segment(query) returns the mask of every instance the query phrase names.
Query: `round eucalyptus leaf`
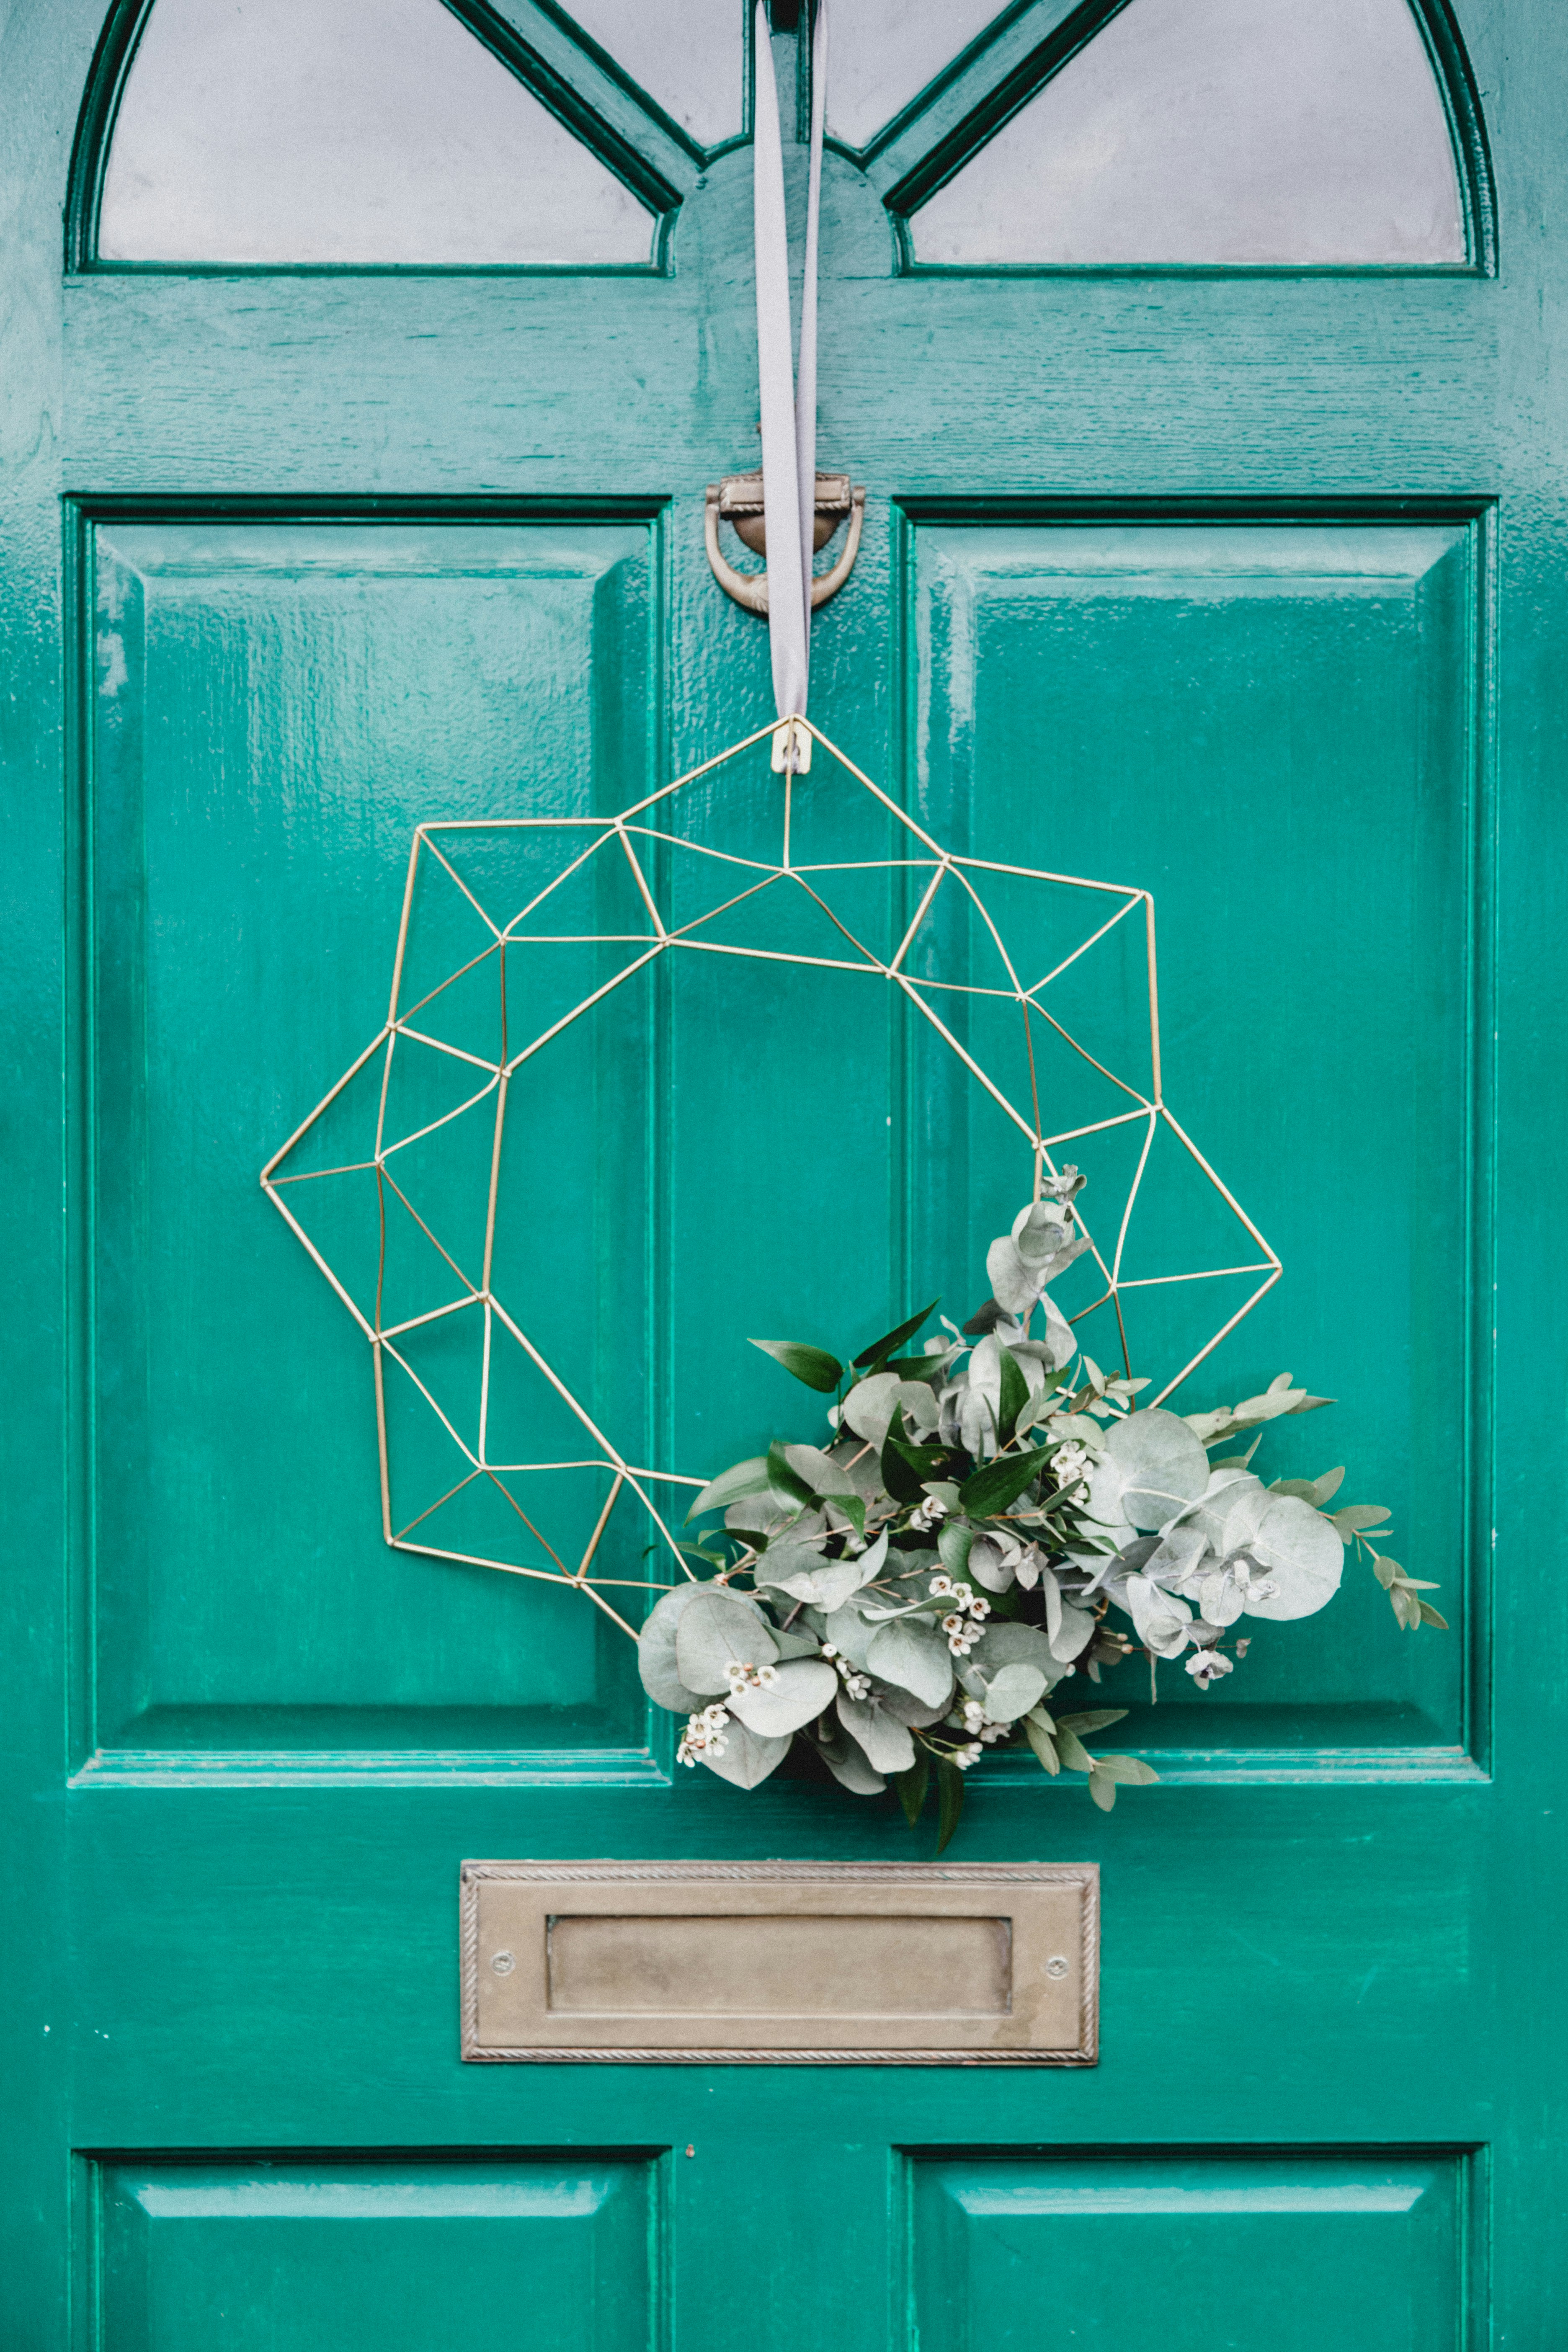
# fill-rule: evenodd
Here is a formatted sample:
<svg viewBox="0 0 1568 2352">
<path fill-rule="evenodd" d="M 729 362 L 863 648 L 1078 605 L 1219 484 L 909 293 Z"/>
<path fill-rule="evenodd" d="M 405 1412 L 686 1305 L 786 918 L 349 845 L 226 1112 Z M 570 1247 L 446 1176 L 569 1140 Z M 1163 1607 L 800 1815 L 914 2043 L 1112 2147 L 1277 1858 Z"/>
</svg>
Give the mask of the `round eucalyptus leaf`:
<svg viewBox="0 0 1568 2352">
<path fill-rule="evenodd" d="M 879 1773 L 895 1773 L 909 1769 L 915 1762 L 915 1750 L 909 1728 L 874 1700 L 853 1700 L 841 1691 L 837 1700 L 837 1717 Z"/>
<path fill-rule="evenodd" d="M 1213 1475 L 1199 1507 L 1186 1525 L 1203 1535 L 1218 1559 L 1222 1560 L 1250 1546 L 1259 1531 L 1264 1517 L 1274 1499 L 1259 1479 L 1249 1472 L 1217 1472 Z"/>
<path fill-rule="evenodd" d="M 1005 1556 L 1001 1545 L 990 1535 L 975 1537 L 969 1549 L 964 1571 L 971 1580 L 994 1594 L 1005 1591 L 1017 1580 L 1014 1557 Z M 1015 1556 L 1018 1547 L 1012 1545 L 1009 1549 Z"/>
<path fill-rule="evenodd" d="M 710 1749 L 703 1752 L 699 1759 L 718 1776 L 742 1789 L 752 1789 L 768 1777 L 784 1759 L 791 1745 L 790 1738 L 760 1736 L 740 1722 L 732 1720 L 723 1734 L 725 1753 L 717 1756 Z"/>
<path fill-rule="evenodd" d="M 846 1397 L 841 1414 L 843 1424 L 880 1451 L 884 1444 L 895 1405 L 902 1411 L 905 1428 L 912 1437 L 922 1441 L 936 1426 L 939 1410 L 934 1393 L 927 1383 L 902 1380 L 899 1374 L 890 1371 L 879 1373 L 858 1382 Z"/>
<path fill-rule="evenodd" d="M 732 1662 L 759 1665 L 773 1663 L 778 1654 L 764 1617 L 754 1604 L 731 1594 L 704 1590 L 698 1593 L 681 1613 L 676 1630 L 676 1663 L 680 1678 L 687 1686 L 710 1696 L 729 1690 L 728 1666 Z"/>
<path fill-rule="evenodd" d="M 890 1685 L 879 1685 L 874 1693 L 875 1698 L 885 1713 L 912 1729 L 924 1729 L 940 1721 L 948 1709 L 948 1699 L 934 1705 L 917 1698 L 911 1694 Z"/>
<path fill-rule="evenodd" d="M 1012 1723 L 1037 1703 L 1046 1692 L 1046 1677 L 1039 1668 L 1023 1664 L 1004 1664 L 989 1684 L 984 1702 L 986 1718 L 995 1724 Z"/>
<path fill-rule="evenodd" d="M 1139 1529 L 1156 1529 L 1204 1495 L 1211 1475 L 1205 1452 L 1189 1425 L 1176 1414 L 1152 1407 L 1113 1424 L 1105 1433 L 1103 1461 L 1091 1484 L 1091 1503 L 1098 1499 L 1105 1472 L 1116 1482 L 1121 1517 Z"/>
<path fill-rule="evenodd" d="M 700 1710 L 705 1703 L 704 1696 L 693 1691 L 680 1677 L 676 1654 L 677 1630 L 684 1612 L 706 1589 L 693 1580 L 662 1594 L 638 1634 L 638 1670 L 645 1690 L 658 1706 L 686 1715 Z"/>
<path fill-rule="evenodd" d="M 1186 1645 L 1191 1627 L 1191 1612 L 1184 1601 L 1162 1590 L 1144 1576 L 1129 1577 L 1126 1583 L 1127 1604 L 1141 1641 L 1158 1656 L 1175 1657 Z"/>
<path fill-rule="evenodd" d="M 1072 1664 L 1088 1646 L 1093 1635 L 1097 1622 L 1092 1612 L 1082 1610 L 1067 1601 L 1061 1603 L 1059 1625 L 1051 1632 L 1050 1643 L 1053 1658 L 1064 1666 Z"/>
<path fill-rule="evenodd" d="M 870 1671 L 933 1706 L 945 1706 L 953 1686 L 952 1663 L 944 1640 L 934 1631 L 904 1618 L 879 1627 L 867 1646 L 866 1660 Z"/>
<path fill-rule="evenodd" d="M 1300 1497 L 1272 1497 L 1250 1550 L 1275 1588 L 1270 1597 L 1246 1600 L 1247 1613 L 1274 1620 L 1290 1620 L 1314 1613 L 1331 1599 L 1341 1584 L 1345 1553 L 1332 1523 Z"/>
<path fill-rule="evenodd" d="M 1025 1664 L 1039 1668 L 1048 1685 L 1060 1678 L 1060 1668 L 1053 1662 L 1048 1637 L 1040 1628 L 1005 1621 L 992 1621 L 972 1654 L 972 1660 L 984 1676 L 994 1677 L 1004 1665 Z"/>
<path fill-rule="evenodd" d="M 822 1757 L 834 1776 L 851 1793 L 868 1796 L 882 1793 L 888 1784 L 880 1773 L 876 1770 L 856 1741 L 837 1723 L 832 1724 L 827 1737 L 815 1737 L 811 1743 Z"/>
<path fill-rule="evenodd" d="M 761 1688 L 738 1691 L 726 1701 L 731 1714 L 754 1732 L 763 1736 L 790 1735 L 830 1707 L 840 1683 L 832 1664 L 820 1658 L 787 1661 L 776 1666 L 774 1682 Z"/>
<path fill-rule="evenodd" d="M 1243 1589 L 1234 1577 L 1217 1569 L 1202 1578 L 1198 1591 L 1199 1605 L 1204 1622 L 1222 1629 L 1236 1622 L 1242 1615 L 1245 1601 Z"/>
<path fill-rule="evenodd" d="M 852 1665 L 862 1671 L 866 1669 L 868 1644 L 879 1627 L 862 1615 L 853 1599 L 825 1615 L 824 1638 Z"/>
<path fill-rule="evenodd" d="M 843 1465 L 836 1462 L 819 1449 L 802 1443 L 784 1446 L 784 1459 L 790 1469 L 818 1495 L 824 1496 L 852 1496 L 856 1489 Z"/>
</svg>

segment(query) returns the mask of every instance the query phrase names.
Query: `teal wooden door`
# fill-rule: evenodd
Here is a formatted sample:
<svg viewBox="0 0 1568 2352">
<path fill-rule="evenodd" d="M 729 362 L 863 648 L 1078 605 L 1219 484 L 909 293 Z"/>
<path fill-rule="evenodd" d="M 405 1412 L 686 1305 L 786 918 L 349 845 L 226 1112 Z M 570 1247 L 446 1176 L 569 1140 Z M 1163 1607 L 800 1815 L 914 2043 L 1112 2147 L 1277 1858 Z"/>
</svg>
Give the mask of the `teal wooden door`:
<svg viewBox="0 0 1568 2352">
<path fill-rule="evenodd" d="M 1045 2074 L 851 2068 L 464 2067 L 457 2056 L 457 1872 L 463 1856 L 905 1857 L 893 1803 L 777 1777 L 751 1796 L 673 1765 L 628 1643 L 576 1596 L 387 1549 L 363 1339 L 257 1187 L 261 1166 L 382 1019 L 413 827 L 425 819 L 622 807 L 770 716 L 762 627 L 712 579 L 701 546 L 705 483 L 756 462 L 749 152 L 740 10 L 349 9 L 243 16 L 303 46 L 317 144 L 258 96 L 261 52 L 206 53 L 230 17 L 163 1 L 22 0 L 6 19 L 5 412 L 8 1381 L 5 2342 L 36 2352 L 645 2352 L 739 2336 L 761 2352 L 1055 2340 L 1140 2352 L 1553 2341 L 1567 2281 L 1560 2213 L 1563 1682 L 1552 1594 L 1565 1301 L 1550 1226 L 1562 1003 L 1563 23 L 1544 0 L 1435 5 L 1408 26 L 1448 160 L 1409 200 L 1332 173 L 1253 241 L 1185 248 L 1180 206 L 1053 181 L 1027 203 L 1037 103 L 1109 154 L 1118 52 L 1154 4 L 846 16 L 825 226 L 820 454 L 868 489 L 865 544 L 816 628 L 812 714 L 939 831 L 976 853 L 1152 887 L 1159 898 L 1172 1100 L 1280 1251 L 1287 1278 L 1226 1344 L 1195 1407 L 1286 1369 L 1344 1401 L 1272 1442 L 1270 1475 L 1350 1461 L 1456 1630 L 1403 1636 L 1356 1573 L 1294 1643 L 1258 1644 L 1234 1691 L 1168 1690 L 1124 1727 L 1162 1782 L 1110 1815 L 1005 1763 L 977 1773 L 959 1853 L 1099 1863 L 1103 1877 L 1102 2063 Z M 609 1025 L 532 1109 L 529 1278 L 662 1465 L 707 1470 L 752 1448 L 793 1409 L 745 1333 L 889 1325 L 937 1286 L 966 1313 L 987 1239 L 1028 1190 L 973 1096 L 892 1015 L 721 971 Z M 398 45 L 434 40 L 417 137 L 398 147 Z M 1237 99 L 1202 153 L 1286 152 Z"/>
</svg>

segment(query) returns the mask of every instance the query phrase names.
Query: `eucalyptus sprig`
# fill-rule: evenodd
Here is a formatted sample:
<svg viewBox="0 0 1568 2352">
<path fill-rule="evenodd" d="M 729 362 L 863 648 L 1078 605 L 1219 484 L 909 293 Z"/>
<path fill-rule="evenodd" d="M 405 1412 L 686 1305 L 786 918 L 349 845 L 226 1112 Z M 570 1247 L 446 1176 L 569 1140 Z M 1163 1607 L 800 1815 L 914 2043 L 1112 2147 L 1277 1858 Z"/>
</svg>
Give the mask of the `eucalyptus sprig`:
<svg viewBox="0 0 1568 2352">
<path fill-rule="evenodd" d="M 1128 1710 L 1047 1707 L 1060 1685 L 1142 1653 L 1151 1667 L 1178 1659 L 1204 1691 L 1232 1673 L 1250 1644 L 1242 1619 L 1298 1619 L 1321 1610 L 1339 1588 L 1346 1549 L 1366 1553 L 1405 1631 L 1446 1622 L 1422 1595 L 1436 1589 L 1377 1551 L 1368 1532 L 1389 1519 L 1381 1506 L 1329 1509 L 1345 1473 L 1264 1486 L 1249 1466 L 1266 1424 L 1328 1404 L 1280 1374 L 1261 1395 L 1188 1416 L 1135 1404 L 1148 1380 L 1107 1376 L 1079 1347 L 1048 1287 L 1088 1246 L 1072 1209 L 1083 1179 L 1069 1167 L 1019 1214 L 986 1255 L 991 1296 L 970 1320 L 916 1344 L 940 1303 L 932 1302 L 847 1360 L 800 1341 L 752 1341 L 830 1404 L 823 1444 L 775 1441 L 764 1454 L 734 1464 L 699 1493 L 687 1522 L 715 1522 L 679 1546 L 690 1580 L 661 1595 L 638 1639 L 641 1679 L 655 1702 L 688 1717 L 677 1754 L 748 1789 L 770 1776 L 798 1740 L 852 1793 L 873 1796 L 893 1782 L 912 1826 L 936 1785 L 940 1853 L 959 1823 L 966 1774 L 989 1747 L 1027 1748 L 1047 1772 L 1085 1775 L 1093 1801 L 1110 1811 L 1119 1788 L 1156 1780 L 1147 1762 L 1086 1746 Z"/>
</svg>

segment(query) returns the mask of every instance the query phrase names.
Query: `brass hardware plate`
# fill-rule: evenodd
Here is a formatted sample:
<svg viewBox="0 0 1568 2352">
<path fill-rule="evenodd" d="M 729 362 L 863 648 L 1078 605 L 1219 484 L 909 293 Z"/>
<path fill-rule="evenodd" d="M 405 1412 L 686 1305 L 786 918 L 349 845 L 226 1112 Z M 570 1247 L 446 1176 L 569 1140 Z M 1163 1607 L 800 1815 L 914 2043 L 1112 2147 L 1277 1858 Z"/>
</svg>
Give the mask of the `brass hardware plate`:
<svg viewBox="0 0 1568 2352">
<path fill-rule="evenodd" d="M 688 2062 L 993 2065 L 1090 2065 L 1098 2060 L 1099 1887 L 1095 1865 L 582 1862 L 465 1862 L 461 1879 L 462 2058 L 480 2063 Z"/>
<path fill-rule="evenodd" d="M 704 522 L 705 547 L 714 575 L 728 594 L 746 609 L 762 615 L 767 612 L 767 572 L 742 573 L 722 551 L 719 535 L 721 520 L 729 522 L 745 545 L 757 553 L 766 553 L 763 474 L 759 471 L 727 477 L 706 487 Z M 847 520 L 844 545 L 828 571 L 814 575 L 811 594 L 812 609 L 818 610 L 838 592 L 851 573 L 858 551 L 865 515 L 865 491 L 847 473 L 816 474 L 814 547 L 819 552 Z"/>
</svg>

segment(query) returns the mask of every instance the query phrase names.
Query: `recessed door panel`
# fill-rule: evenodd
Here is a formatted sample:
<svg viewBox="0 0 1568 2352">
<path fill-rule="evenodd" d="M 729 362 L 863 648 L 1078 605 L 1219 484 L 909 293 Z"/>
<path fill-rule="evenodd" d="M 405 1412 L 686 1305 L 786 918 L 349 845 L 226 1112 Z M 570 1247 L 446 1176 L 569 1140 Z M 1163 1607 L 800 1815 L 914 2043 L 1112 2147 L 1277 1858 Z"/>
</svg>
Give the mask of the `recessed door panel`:
<svg viewBox="0 0 1568 2352">
<path fill-rule="evenodd" d="M 657 2171 L 654 2159 L 586 2155 L 554 2158 L 444 2162 L 237 2159 L 205 2164 L 109 2163 L 99 2173 L 99 2344 L 112 2352 L 469 2352 L 473 2345 L 574 2344 L 589 2352 L 649 2352 L 656 2340 L 657 2284 L 651 2271 Z"/>
<path fill-rule="evenodd" d="M 1429 2352 L 1459 2340 L 1465 2158 L 1423 2152 L 1213 2154 L 1179 2150 L 1142 2158 L 1094 2154 L 918 2161 L 911 2167 L 914 2303 L 919 2352 L 971 2352 L 1037 2342 L 1043 2333 L 1127 2352 L 1310 2352 L 1326 2343 L 1377 2344 L 1386 2352 Z"/>
<path fill-rule="evenodd" d="M 978 856 L 1142 886 L 1155 896 L 1164 1101 L 1285 1263 L 1285 1277 L 1169 1401 L 1187 1412 L 1258 1392 L 1281 1371 L 1348 1404 L 1272 1426 L 1256 1465 L 1267 1479 L 1352 1465 L 1340 1499 L 1392 1507 L 1378 1549 L 1420 1560 L 1473 1636 L 1482 1599 L 1466 1583 L 1478 1463 L 1468 1472 L 1470 1213 L 1486 1179 L 1471 1142 L 1486 905 L 1475 777 L 1479 524 L 1150 521 L 918 529 L 918 789 L 923 821 Z M 1223 1692 L 1202 1696 L 1174 1670 L 1139 1737 L 1194 1746 L 1459 1747 L 1468 1736 L 1463 1638 L 1398 1633 L 1368 1564 L 1350 1558 L 1333 1610 L 1307 1625 L 1263 1626 Z M 1166 1381 L 1258 1286 L 1256 1273 L 1166 1284 L 1152 1278 L 1237 1262 L 1247 1237 L 1163 1135 L 1140 1167 L 1144 1128 L 1134 1121 L 1059 1147 L 1088 1171 L 1085 1218 L 1111 1244 L 1124 1237 L 1122 1328 L 1103 1307 L 1078 1327 L 1091 1353 L 1120 1369 L 1123 1328 L 1134 1373 Z M 919 1037 L 915 1097 L 928 1118 L 927 1263 L 959 1267 L 968 1234 L 998 1231 L 1022 1197 L 1015 1147 L 994 1107 Z M 1114 958 L 1110 937 L 1041 993 L 1113 1068 L 1148 1063 L 1142 964 Z M 1068 1080 L 1059 1120 L 1044 1075 L 1046 1129 L 1087 1124 L 1128 1108 L 1089 1072 L 1105 1103 Z M 1147 1695 L 1147 1666 L 1121 1672 L 1132 1700 Z"/>
<path fill-rule="evenodd" d="M 454 1750 L 636 1757 L 645 1735 L 631 1643 L 576 1595 L 388 1550 L 382 1541 L 370 1349 L 258 1188 L 259 1171 L 384 1022 L 412 830 L 422 818 L 614 810 L 646 790 L 650 722 L 647 525 L 114 523 L 97 530 L 85 836 L 90 866 L 97 1687 L 96 1745 L 144 1751 Z M 587 1397 L 641 1448 L 651 1407 L 637 1370 L 647 1289 L 627 1286 L 612 1348 L 573 1304 L 592 1292 L 600 1239 L 647 1224 L 647 1006 L 626 1003 L 579 1043 L 530 1139 L 538 1176 L 530 1232 L 557 1282 L 559 1339 Z M 475 1185 L 460 1150 L 450 1164 L 404 1158 L 404 1190 L 467 1264 Z M 310 1168 L 368 1154 L 376 1108 L 348 1097 Z M 374 1191 L 323 1212 L 326 1244 L 377 1253 Z M 475 1091 L 472 1066 L 430 1054 L 436 1091 Z M 388 1134 L 449 1107 L 433 1097 L 392 1104 Z M 390 1278 L 402 1241 L 455 1280 L 408 1222 L 388 1239 Z M 437 1392 L 470 1369 L 420 1361 Z M 439 960 L 454 943 L 419 937 L 408 951 Z"/>
</svg>

